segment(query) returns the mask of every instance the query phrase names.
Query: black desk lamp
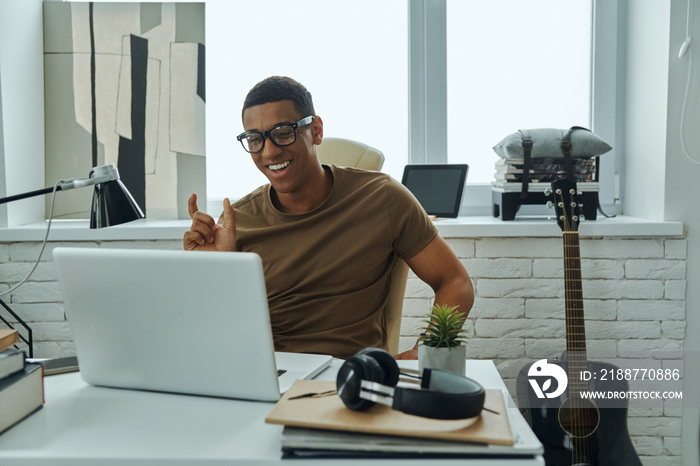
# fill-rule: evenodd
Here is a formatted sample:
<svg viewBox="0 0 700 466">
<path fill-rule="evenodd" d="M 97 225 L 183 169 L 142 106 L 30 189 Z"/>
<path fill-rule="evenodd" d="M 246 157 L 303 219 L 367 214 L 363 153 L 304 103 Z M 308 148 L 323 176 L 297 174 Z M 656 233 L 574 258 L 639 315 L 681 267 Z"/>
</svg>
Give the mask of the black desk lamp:
<svg viewBox="0 0 700 466">
<path fill-rule="evenodd" d="M 1 204 L 50 193 L 54 191 L 63 191 L 95 185 L 92 204 L 90 224 L 91 229 L 112 226 L 146 217 L 142 211 L 120 179 L 117 167 L 112 164 L 93 168 L 88 178 L 61 180 L 55 186 L 8 197 L 0 199 Z"/>
<path fill-rule="evenodd" d="M 63 191 L 90 186 L 95 186 L 93 196 L 90 221 L 90 229 L 106 227 L 125 223 L 146 217 L 119 177 L 118 169 L 113 165 L 104 165 L 92 169 L 88 178 L 60 180 L 54 186 L 4 198 L 0 198 L 0 204 L 51 193 L 55 196 L 56 191 Z M 19 336 L 29 346 L 29 357 L 33 357 L 32 329 L 0 298 L 0 303 L 27 331 L 28 337 Z M 16 289 L 28 280 L 39 262 L 47 241 L 53 215 L 53 205 L 54 197 L 52 199 L 46 234 L 38 259 L 34 267 L 22 281 L 3 294 L 7 294 Z M 0 318 L 8 327 L 13 328 L 7 320 L 0 316 Z"/>
</svg>

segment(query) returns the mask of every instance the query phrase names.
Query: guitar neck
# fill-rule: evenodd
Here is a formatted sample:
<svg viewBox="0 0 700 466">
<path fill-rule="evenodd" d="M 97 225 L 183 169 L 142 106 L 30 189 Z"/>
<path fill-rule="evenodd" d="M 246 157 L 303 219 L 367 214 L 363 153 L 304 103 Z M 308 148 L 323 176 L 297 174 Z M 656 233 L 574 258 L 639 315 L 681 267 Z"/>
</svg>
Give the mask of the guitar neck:
<svg viewBox="0 0 700 466">
<path fill-rule="evenodd" d="M 579 372 L 587 368 L 586 342 L 581 275 L 581 268 L 579 238 L 578 231 L 565 231 L 563 235 L 564 239 L 565 298 L 566 318 L 566 333 L 569 381 L 580 380 Z"/>
</svg>

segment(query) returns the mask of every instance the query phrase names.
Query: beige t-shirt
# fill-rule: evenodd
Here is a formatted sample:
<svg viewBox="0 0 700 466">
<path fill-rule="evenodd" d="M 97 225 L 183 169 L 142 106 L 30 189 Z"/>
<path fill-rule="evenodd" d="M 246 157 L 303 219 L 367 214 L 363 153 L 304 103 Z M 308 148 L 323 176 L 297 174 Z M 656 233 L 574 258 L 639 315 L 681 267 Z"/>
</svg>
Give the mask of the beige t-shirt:
<svg viewBox="0 0 700 466">
<path fill-rule="evenodd" d="M 275 208 L 270 197 L 271 185 L 262 186 L 234 204 L 238 250 L 258 253 L 263 261 L 272 328 L 276 351 L 285 351 L 330 354 L 339 357 L 348 357 L 364 347 L 387 347 L 387 318 L 385 310 L 390 289 L 390 273 L 398 257 L 405 259 L 413 257 L 432 241 L 437 234 L 437 230 L 414 196 L 403 186 L 386 174 L 331 165 L 334 182 L 332 192 L 324 204 L 314 211 L 300 215 L 288 215 Z"/>
</svg>

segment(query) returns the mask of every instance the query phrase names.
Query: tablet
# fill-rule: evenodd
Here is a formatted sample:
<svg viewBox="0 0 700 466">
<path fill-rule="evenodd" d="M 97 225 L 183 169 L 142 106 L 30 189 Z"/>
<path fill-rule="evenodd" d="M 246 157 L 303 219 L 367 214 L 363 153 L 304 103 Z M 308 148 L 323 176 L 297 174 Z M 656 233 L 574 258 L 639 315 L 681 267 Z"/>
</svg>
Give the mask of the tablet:
<svg viewBox="0 0 700 466">
<path fill-rule="evenodd" d="M 440 217 L 454 218 L 458 217 L 461 206 L 462 198 L 468 170 L 468 164 L 424 164 L 422 165 L 406 165 L 403 173 L 402 184 L 410 190 L 428 214 Z"/>
</svg>

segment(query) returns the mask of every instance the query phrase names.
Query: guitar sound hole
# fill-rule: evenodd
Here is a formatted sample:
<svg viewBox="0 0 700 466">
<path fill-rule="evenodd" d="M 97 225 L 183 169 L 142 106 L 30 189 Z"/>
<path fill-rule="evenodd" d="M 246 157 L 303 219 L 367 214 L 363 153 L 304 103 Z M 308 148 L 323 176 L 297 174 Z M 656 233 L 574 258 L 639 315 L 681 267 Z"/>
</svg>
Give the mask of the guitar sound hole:
<svg viewBox="0 0 700 466">
<path fill-rule="evenodd" d="M 593 434 L 598 427 L 600 418 L 598 408 L 588 400 L 574 399 L 567 399 L 561 406 L 559 410 L 559 421 L 562 428 L 570 435 L 575 438 L 585 438 Z"/>
</svg>

